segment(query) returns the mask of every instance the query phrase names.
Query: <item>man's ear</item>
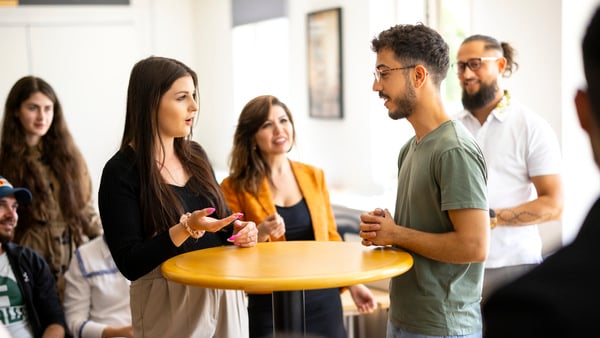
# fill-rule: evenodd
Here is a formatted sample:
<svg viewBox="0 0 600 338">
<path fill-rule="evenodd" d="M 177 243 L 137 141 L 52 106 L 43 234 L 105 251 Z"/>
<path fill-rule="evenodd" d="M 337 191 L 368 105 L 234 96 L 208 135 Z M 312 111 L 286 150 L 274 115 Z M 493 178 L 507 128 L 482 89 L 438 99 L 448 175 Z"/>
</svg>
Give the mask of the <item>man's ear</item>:
<svg viewBox="0 0 600 338">
<path fill-rule="evenodd" d="M 507 61 L 505 57 L 501 57 L 495 61 L 498 68 L 498 73 L 501 75 L 503 75 L 505 71 L 507 63 Z"/>
<path fill-rule="evenodd" d="M 590 103 L 588 93 L 584 90 L 579 89 L 576 94 L 574 100 L 575 105 L 580 125 L 589 135 L 594 127 L 594 116 L 592 116 L 592 112 Z"/>
<path fill-rule="evenodd" d="M 414 78 L 415 82 L 414 84 L 415 88 L 422 86 L 425 81 L 425 78 L 429 75 L 426 68 L 425 67 L 421 65 L 417 65 L 416 67 L 415 65 Z"/>
</svg>

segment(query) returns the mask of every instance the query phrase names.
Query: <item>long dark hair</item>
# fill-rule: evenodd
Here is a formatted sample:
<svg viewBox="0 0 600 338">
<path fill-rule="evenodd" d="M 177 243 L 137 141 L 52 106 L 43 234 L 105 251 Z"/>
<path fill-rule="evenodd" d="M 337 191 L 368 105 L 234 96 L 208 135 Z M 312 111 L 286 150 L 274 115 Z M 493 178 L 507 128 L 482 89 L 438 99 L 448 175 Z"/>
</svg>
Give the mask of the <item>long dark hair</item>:
<svg viewBox="0 0 600 338">
<path fill-rule="evenodd" d="M 158 147 L 164 148 L 158 127 L 158 109 L 160 100 L 176 80 L 182 77 L 191 76 L 197 93 L 198 78 L 195 72 L 180 61 L 168 58 L 151 56 L 136 63 L 131 72 L 128 90 L 126 120 L 121 146 L 121 151 L 133 146 L 135 154 L 135 163 L 139 169 L 141 189 L 140 197 L 147 237 L 165 230 L 177 221 L 183 210 L 182 202 L 164 180 L 160 174 L 157 164 L 161 159 L 156 158 L 155 151 Z M 228 210 L 220 187 L 216 180 L 210 163 L 203 149 L 196 143 L 191 141 L 191 134 L 186 137 L 174 139 L 174 151 L 184 168 L 191 176 L 187 187 L 199 195 L 211 201 L 216 209 L 215 216 L 221 218 L 227 216 Z"/>
<path fill-rule="evenodd" d="M 60 187 L 58 204 L 63 217 L 77 245 L 82 243 L 82 231 L 89 226 L 90 218 L 86 211 L 86 205 L 91 201 L 91 181 L 85 162 L 68 129 L 59 99 L 51 86 L 41 78 L 33 76 L 27 76 L 18 80 L 10 90 L 5 105 L 0 150 L 0 172 L 17 186 L 27 187 L 32 193 L 34 197 L 31 204 L 19 206 L 19 225 L 15 230 L 15 242 L 32 226 L 32 217 L 34 210 L 40 210 L 40 205 L 46 205 L 51 198 L 52 193 L 49 181 L 35 159 L 25 156 L 29 148 L 25 140 L 26 132 L 18 117 L 22 103 L 32 95 L 39 92 L 48 97 L 53 103 L 54 111 L 52 123 L 46 134 L 41 138 L 40 145 L 42 153 L 42 162 L 48 166 L 58 181 Z"/>
<path fill-rule="evenodd" d="M 275 96 L 267 95 L 263 95 L 254 98 L 247 103 L 240 114 L 234 136 L 233 147 L 229 161 L 231 183 L 235 190 L 256 193 L 264 177 L 270 177 L 270 168 L 262 156 L 261 152 L 257 149 L 255 137 L 257 133 L 263 124 L 268 118 L 270 110 L 272 106 L 279 106 L 283 108 L 292 126 L 294 138 L 292 141 L 292 146 L 295 142 L 295 137 L 296 133 L 292 115 L 288 107 Z"/>
</svg>

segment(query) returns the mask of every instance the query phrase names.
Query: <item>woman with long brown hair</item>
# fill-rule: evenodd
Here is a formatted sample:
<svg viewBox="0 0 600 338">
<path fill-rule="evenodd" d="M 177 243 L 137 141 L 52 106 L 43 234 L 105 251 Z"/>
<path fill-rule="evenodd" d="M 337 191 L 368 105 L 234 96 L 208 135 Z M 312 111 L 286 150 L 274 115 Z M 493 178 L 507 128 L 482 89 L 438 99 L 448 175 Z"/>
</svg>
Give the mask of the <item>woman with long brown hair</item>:
<svg viewBox="0 0 600 338">
<path fill-rule="evenodd" d="M 242 213 L 230 213 L 206 153 L 199 144 L 191 140 L 193 124 L 199 110 L 197 94 L 198 79 L 196 73 L 186 65 L 174 59 L 159 57 L 150 57 L 137 62 L 130 75 L 125 126 L 120 149 L 104 166 L 99 191 L 99 208 L 105 231 L 105 238 L 117 266 L 126 278 L 131 280 L 130 299 L 134 337 L 248 337 L 248 320 L 243 292 L 238 290 L 220 290 L 189 286 L 167 280 L 160 271 L 161 264 L 173 256 L 190 251 L 231 244 L 241 247 L 251 247 L 256 244 L 257 232 L 254 222 L 241 222 Z"/>
<path fill-rule="evenodd" d="M 295 143 L 295 127 L 291 112 L 286 105 L 276 97 L 269 95 L 254 97 L 247 103 L 240 114 L 234 137 L 233 147 L 230 159 L 230 175 L 221 183 L 227 202 L 231 208 L 244 213 L 246 219 L 257 223 L 259 241 L 291 241 L 296 240 L 341 241 L 335 221 L 323 170 L 307 164 L 291 160 L 286 156 Z M 305 291 L 306 311 L 306 330 L 308 334 L 331 338 L 346 338 L 339 288 Z M 273 334 L 273 320 L 271 294 L 250 294 L 248 298 L 248 308 L 250 323 L 250 338 L 269 337 Z M 348 287 L 359 312 L 372 312 L 376 306 L 373 294 L 365 285 L 359 284 Z"/>
<path fill-rule="evenodd" d="M 16 185 L 28 188 L 34 196 L 31 204 L 20 206 L 19 226 L 15 230 L 15 242 L 32 248 L 42 255 L 48 263 L 57 281 L 57 287 L 62 300 L 64 285 L 63 275 L 69 265 L 74 250 L 82 243 L 101 234 L 102 229 L 98 215 L 93 205 L 91 181 L 86 164 L 68 129 L 60 102 L 53 88 L 43 79 L 33 76 L 27 76 L 18 80 L 13 86 L 8 95 L 5 106 L 0 147 L 0 168 L 4 176 Z"/>
</svg>

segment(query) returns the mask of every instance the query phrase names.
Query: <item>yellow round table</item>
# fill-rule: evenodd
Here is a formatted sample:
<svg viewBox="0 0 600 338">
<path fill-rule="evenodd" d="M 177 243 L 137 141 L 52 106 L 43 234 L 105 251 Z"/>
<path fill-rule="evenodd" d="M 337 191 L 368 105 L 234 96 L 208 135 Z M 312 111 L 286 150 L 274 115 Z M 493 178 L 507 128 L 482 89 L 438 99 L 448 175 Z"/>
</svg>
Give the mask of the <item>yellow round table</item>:
<svg viewBox="0 0 600 338">
<path fill-rule="evenodd" d="M 234 246 L 224 246 L 194 251 L 173 257 L 162 264 L 162 272 L 166 279 L 185 284 L 209 288 L 242 290 L 251 293 L 273 293 L 274 332 L 304 332 L 304 290 L 339 287 L 379 280 L 399 275 L 409 270 L 413 263 L 412 256 L 403 250 L 387 247 L 366 247 L 356 242 L 284 241 L 276 242 L 260 243 L 251 248 L 241 248 Z"/>
</svg>

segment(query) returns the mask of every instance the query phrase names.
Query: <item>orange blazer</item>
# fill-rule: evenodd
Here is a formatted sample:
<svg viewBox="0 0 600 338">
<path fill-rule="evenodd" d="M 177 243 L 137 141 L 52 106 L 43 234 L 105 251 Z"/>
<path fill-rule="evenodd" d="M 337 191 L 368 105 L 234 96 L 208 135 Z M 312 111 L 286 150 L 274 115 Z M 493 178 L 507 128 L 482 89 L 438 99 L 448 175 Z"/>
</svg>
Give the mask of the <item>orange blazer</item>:
<svg viewBox="0 0 600 338">
<path fill-rule="evenodd" d="M 303 163 L 289 160 L 297 182 L 308 207 L 312 223 L 315 239 L 318 241 L 342 241 L 338 231 L 330 201 L 323 170 Z M 234 191 L 231 184 L 229 177 L 226 177 L 221 184 L 226 201 L 232 212 L 242 212 L 244 215 L 243 220 L 248 221 L 253 221 L 258 225 L 268 216 L 276 213 L 276 210 L 266 177 L 264 179 L 256 195 L 248 192 Z M 285 235 L 279 238 L 268 237 L 270 241 L 285 241 Z"/>
</svg>

